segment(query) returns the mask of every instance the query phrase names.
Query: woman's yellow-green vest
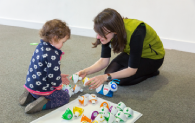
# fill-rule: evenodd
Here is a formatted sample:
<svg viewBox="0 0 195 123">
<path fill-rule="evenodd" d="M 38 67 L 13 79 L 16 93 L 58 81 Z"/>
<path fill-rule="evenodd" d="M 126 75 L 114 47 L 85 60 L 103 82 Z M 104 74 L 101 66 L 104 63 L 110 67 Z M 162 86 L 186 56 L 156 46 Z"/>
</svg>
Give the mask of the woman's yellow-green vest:
<svg viewBox="0 0 195 123">
<path fill-rule="evenodd" d="M 142 52 L 142 56 L 140 57 L 144 58 L 155 59 L 159 59 L 163 58 L 165 54 L 165 49 L 164 51 L 163 45 L 159 37 L 152 27 L 151 27 L 147 24 L 142 21 L 135 19 L 124 19 L 124 23 L 127 35 L 127 43 L 125 47 L 124 52 L 126 52 L 128 55 L 130 52 L 130 45 L 129 47 L 131 37 L 133 33 L 139 24 L 140 25 L 141 23 L 145 23 L 144 24 L 146 28 L 146 35 L 144 39 Z"/>
</svg>

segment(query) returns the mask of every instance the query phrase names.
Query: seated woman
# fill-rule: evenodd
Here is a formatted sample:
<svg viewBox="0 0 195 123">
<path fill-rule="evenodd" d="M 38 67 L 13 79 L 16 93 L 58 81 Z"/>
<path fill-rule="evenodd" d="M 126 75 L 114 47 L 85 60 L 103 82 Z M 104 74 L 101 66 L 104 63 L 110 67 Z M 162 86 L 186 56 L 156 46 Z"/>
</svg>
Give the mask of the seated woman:
<svg viewBox="0 0 195 123">
<path fill-rule="evenodd" d="M 158 70 L 161 66 L 164 60 L 165 50 L 164 50 L 162 42 L 157 34 L 154 29 L 144 22 L 136 19 L 123 19 L 117 11 L 113 9 L 107 8 L 101 12 L 95 17 L 94 22 L 94 29 L 97 34 L 97 39 L 95 43 L 93 43 L 94 47 L 97 47 L 100 43 L 102 47 L 101 52 L 101 58 L 95 63 L 93 65 L 78 72 L 77 73 L 79 76 L 84 77 L 87 75 L 94 73 L 106 68 L 104 75 L 99 75 L 92 78 L 85 84 L 90 85 L 90 89 L 94 89 L 98 87 L 102 84 L 107 81 L 111 81 L 113 79 L 120 79 L 119 85 L 133 85 L 141 82 L 146 79 L 154 76 L 159 75 L 159 70 Z M 120 53 L 116 58 L 112 60 L 109 65 L 111 54 L 112 49 L 114 53 Z"/>
</svg>

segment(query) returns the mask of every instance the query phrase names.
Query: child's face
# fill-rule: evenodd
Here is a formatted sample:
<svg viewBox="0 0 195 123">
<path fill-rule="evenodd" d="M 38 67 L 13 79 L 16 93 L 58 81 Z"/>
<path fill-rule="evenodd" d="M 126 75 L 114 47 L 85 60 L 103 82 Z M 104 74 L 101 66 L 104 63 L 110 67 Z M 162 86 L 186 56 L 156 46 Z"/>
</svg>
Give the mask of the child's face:
<svg viewBox="0 0 195 123">
<path fill-rule="evenodd" d="M 59 39 L 58 38 L 58 42 L 55 42 L 53 38 L 51 41 L 51 44 L 57 48 L 57 49 L 61 49 L 63 45 L 69 38 L 68 36 L 63 37 L 65 38 Z"/>
</svg>

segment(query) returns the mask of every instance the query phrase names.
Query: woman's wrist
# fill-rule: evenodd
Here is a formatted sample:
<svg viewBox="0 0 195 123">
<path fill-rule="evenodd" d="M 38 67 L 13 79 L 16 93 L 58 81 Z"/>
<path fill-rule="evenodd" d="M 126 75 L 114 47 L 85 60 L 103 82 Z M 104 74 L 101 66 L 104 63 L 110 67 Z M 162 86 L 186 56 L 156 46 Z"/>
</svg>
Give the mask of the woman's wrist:
<svg viewBox="0 0 195 123">
<path fill-rule="evenodd" d="M 104 81 L 105 83 L 107 80 L 107 74 L 105 74 L 103 75 Z"/>
<path fill-rule="evenodd" d="M 85 73 L 87 77 L 88 74 L 86 69 L 81 70 L 84 72 L 82 73 Z"/>
</svg>

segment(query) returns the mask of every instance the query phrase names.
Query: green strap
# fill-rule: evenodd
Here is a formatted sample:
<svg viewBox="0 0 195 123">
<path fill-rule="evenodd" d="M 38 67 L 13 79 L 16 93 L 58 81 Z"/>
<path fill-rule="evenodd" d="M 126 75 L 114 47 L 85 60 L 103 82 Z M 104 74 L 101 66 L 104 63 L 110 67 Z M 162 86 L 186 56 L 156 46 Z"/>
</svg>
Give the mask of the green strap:
<svg viewBox="0 0 195 123">
<path fill-rule="evenodd" d="M 30 45 L 38 45 L 40 43 L 30 43 Z"/>
</svg>

